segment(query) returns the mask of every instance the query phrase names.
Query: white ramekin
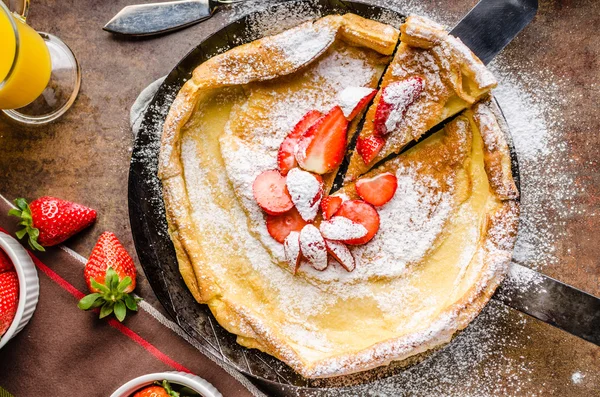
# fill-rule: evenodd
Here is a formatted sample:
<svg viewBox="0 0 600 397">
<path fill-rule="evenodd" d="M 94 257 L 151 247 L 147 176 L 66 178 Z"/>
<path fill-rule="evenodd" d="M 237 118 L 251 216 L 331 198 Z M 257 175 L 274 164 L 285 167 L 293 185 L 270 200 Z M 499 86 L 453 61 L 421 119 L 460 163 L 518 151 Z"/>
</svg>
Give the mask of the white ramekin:
<svg viewBox="0 0 600 397">
<path fill-rule="evenodd" d="M 39 296 L 39 281 L 37 271 L 33 262 L 26 250 L 22 247 L 18 241 L 6 233 L 0 232 L 0 247 L 8 256 L 14 265 L 18 277 L 19 285 L 19 300 L 16 315 L 11 325 L 8 329 L 5 334 L 0 337 L 0 349 L 12 338 L 24 328 L 31 318 L 37 305 Z"/>
<path fill-rule="evenodd" d="M 144 375 L 129 381 L 114 392 L 110 397 L 129 397 L 135 392 L 146 386 L 153 384 L 156 381 L 161 381 L 166 380 L 170 382 L 188 387 L 197 392 L 204 397 L 223 397 L 222 395 L 214 386 L 204 379 L 195 375 L 183 372 L 172 371 L 170 372 L 163 372 Z"/>
</svg>

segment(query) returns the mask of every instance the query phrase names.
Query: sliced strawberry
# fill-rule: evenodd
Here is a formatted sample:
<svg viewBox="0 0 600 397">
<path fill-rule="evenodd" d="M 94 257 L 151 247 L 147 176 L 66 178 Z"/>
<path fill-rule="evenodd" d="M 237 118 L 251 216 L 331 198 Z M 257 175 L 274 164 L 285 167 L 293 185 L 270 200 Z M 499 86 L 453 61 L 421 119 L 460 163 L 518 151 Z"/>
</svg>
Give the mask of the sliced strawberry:
<svg viewBox="0 0 600 397">
<path fill-rule="evenodd" d="M 326 246 L 328 251 L 336 261 L 349 272 L 352 272 L 355 268 L 355 260 L 351 252 L 345 244 L 340 242 L 325 239 Z"/>
<path fill-rule="evenodd" d="M 271 215 L 276 215 L 281 214 L 289 210 L 294 206 L 286 187 L 286 178 L 280 174 L 278 170 L 270 170 L 262 173 L 255 179 L 253 186 L 253 194 L 259 206 L 266 212 Z"/>
<path fill-rule="evenodd" d="M 348 87 L 340 92 L 337 97 L 337 101 L 347 120 L 352 120 L 361 112 L 376 94 L 378 90 L 366 87 Z"/>
<path fill-rule="evenodd" d="M 299 232 L 307 223 L 300 215 L 296 208 L 293 208 L 289 211 L 279 215 L 268 215 L 266 219 L 266 224 L 269 234 L 277 241 L 283 244 L 285 240 L 292 231 Z"/>
<path fill-rule="evenodd" d="M 328 220 L 335 214 L 341 205 L 343 201 L 341 197 L 335 196 L 327 196 L 321 200 L 321 208 L 324 219 Z"/>
<path fill-rule="evenodd" d="M 299 232 L 291 231 L 284 241 L 284 251 L 285 257 L 291 271 L 292 271 L 294 275 L 297 271 L 301 263 L 301 256 L 299 237 L 300 236 Z"/>
<path fill-rule="evenodd" d="M 361 223 L 356 223 L 349 219 L 341 216 L 334 216 L 328 221 L 321 222 L 320 226 L 320 230 L 324 238 L 337 241 L 344 241 L 361 238 L 366 236 L 368 232 L 366 228 Z"/>
<path fill-rule="evenodd" d="M 358 195 L 365 201 L 370 204 L 377 206 L 382 206 L 391 200 L 395 193 L 397 188 L 397 179 L 395 175 L 389 172 L 386 172 L 371 178 L 363 178 L 358 180 L 355 185 Z"/>
<path fill-rule="evenodd" d="M 362 225 L 367 229 L 367 233 L 364 237 L 360 238 L 346 240 L 342 241 L 347 244 L 356 245 L 364 244 L 370 241 L 378 231 L 380 222 L 379 215 L 373 206 L 361 200 L 349 200 L 344 202 L 336 214 L 336 216 L 339 216 L 347 218 L 354 222 Z"/>
<path fill-rule="evenodd" d="M 418 76 L 413 76 L 401 81 L 392 83 L 382 89 L 382 93 L 377 108 L 374 123 L 375 134 L 382 136 L 387 134 L 395 130 L 404 117 L 409 106 L 414 103 L 421 94 L 424 87 L 424 82 L 422 78 Z"/>
<path fill-rule="evenodd" d="M 297 162 L 295 158 L 295 152 L 299 140 L 316 121 L 324 115 L 316 110 L 312 110 L 306 113 L 284 140 L 281 144 L 278 153 L 277 160 L 279 169 L 282 175 L 286 175 L 293 168 L 297 166 Z"/>
<path fill-rule="evenodd" d="M 288 174 L 286 178 L 286 183 L 287 189 L 291 197 L 293 203 L 304 220 L 311 221 L 316 217 L 321 199 L 323 195 L 323 180 L 319 175 L 315 175 L 299 168 L 293 168 Z"/>
<path fill-rule="evenodd" d="M 321 271 L 326 269 L 328 264 L 327 251 L 325 242 L 319 230 L 313 224 L 308 224 L 303 227 L 300 233 L 300 247 L 302 254 L 315 269 Z"/>
<path fill-rule="evenodd" d="M 8 271 L 14 270 L 14 266 L 13 266 L 12 262 L 6 253 L 0 249 L 0 273 L 2 273 Z"/>
<path fill-rule="evenodd" d="M 377 155 L 381 150 L 385 143 L 385 139 L 378 136 L 373 135 L 363 138 L 358 138 L 357 142 L 356 149 L 362 158 L 365 164 L 369 164 Z"/>
<path fill-rule="evenodd" d="M 296 153 L 296 159 L 302 169 L 319 174 L 324 174 L 333 170 L 341 164 L 345 152 L 347 128 L 348 122 L 339 106 L 335 106 L 331 111 L 320 119 L 311 127 L 308 130 L 303 137 L 299 140 Z"/>
</svg>

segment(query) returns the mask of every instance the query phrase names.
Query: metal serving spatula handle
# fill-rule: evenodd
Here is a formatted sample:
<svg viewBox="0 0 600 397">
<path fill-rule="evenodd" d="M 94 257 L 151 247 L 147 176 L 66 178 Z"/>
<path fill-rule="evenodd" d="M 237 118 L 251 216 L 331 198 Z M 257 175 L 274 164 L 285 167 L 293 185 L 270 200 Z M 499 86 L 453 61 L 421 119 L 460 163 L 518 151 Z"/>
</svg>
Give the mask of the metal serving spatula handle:
<svg viewBox="0 0 600 397">
<path fill-rule="evenodd" d="M 126 6 L 109 21 L 102 29 L 117 34 L 133 36 L 146 36 L 160 34 L 183 28 L 207 19 L 211 17 L 216 9 L 221 5 L 236 3 L 245 0 L 183 0 L 179 1 L 173 1 Z"/>
</svg>

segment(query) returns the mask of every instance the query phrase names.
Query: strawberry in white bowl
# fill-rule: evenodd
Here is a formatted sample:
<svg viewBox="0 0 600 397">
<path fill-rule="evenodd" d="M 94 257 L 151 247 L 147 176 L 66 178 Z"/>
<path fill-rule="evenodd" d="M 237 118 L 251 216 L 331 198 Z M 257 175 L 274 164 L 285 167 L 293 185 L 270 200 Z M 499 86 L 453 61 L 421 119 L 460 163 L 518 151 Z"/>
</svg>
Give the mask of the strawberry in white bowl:
<svg viewBox="0 0 600 397">
<path fill-rule="evenodd" d="M 29 255 L 21 245 L 13 238 L 7 234 L 0 232 L 0 348 L 7 344 L 10 340 L 24 328 L 31 318 L 36 308 L 39 296 L 39 280 L 35 266 Z"/>
</svg>

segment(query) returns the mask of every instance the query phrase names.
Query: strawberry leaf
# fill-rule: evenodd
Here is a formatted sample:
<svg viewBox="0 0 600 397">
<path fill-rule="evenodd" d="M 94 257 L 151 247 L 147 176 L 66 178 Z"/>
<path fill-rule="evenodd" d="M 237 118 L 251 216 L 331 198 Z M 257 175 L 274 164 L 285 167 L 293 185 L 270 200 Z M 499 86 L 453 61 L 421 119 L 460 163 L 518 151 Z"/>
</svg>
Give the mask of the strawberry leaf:
<svg viewBox="0 0 600 397">
<path fill-rule="evenodd" d="M 106 302 L 104 298 L 100 298 L 102 299 L 97 299 L 94 303 L 91 308 L 96 308 L 100 307 Z"/>
<path fill-rule="evenodd" d="M 124 298 L 127 308 L 133 311 L 137 311 L 138 310 L 137 301 L 136 299 L 131 296 L 132 295 L 127 294 Z"/>
<path fill-rule="evenodd" d="M 112 267 L 108 267 L 106 271 L 105 284 L 111 291 L 116 291 L 119 283 L 119 278 L 116 272 L 115 271 Z"/>
<path fill-rule="evenodd" d="M 162 386 L 170 397 L 179 397 L 180 395 L 180 394 L 172 389 L 170 384 L 167 380 L 163 380 L 162 385 Z"/>
<path fill-rule="evenodd" d="M 45 251 L 45 249 L 38 243 L 39 229 L 35 228 L 31 213 L 31 211 L 27 202 L 24 198 L 17 198 L 14 202 L 18 209 L 11 209 L 8 214 L 12 216 L 16 216 L 20 218 L 19 226 L 20 225 L 25 227 L 15 233 L 18 239 L 22 239 L 25 235 L 29 235 L 28 243 L 32 250 Z"/>
<path fill-rule="evenodd" d="M 78 306 L 79 308 L 83 310 L 87 310 L 91 308 L 96 302 L 97 300 L 104 301 L 101 299 L 99 299 L 103 296 L 99 293 L 93 293 L 88 295 L 87 295 L 79 301 Z"/>
<path fill-rule="evenodd" d="M 117 319 L 121 322 L 125 319 L 127 310 L 126 306 L 124 302 L 120 300 L 115 303 L 114 308 L 114 312 Z"/>
<path fill-rule="evenodd" d="M 15 205 L 22 211 L 28 210 L 29 208 L 27 201 L 23 198 L 18 198 L 14 200 Z"/>
<path fill-rule="evenodd" d="M 94 280 L 94 278 L 90 278 L 90 283 L 93 288 L 100 291 L 101 293 L 108 294 L 110 293 L 110 289 L 105 285 L 101 284 Z"/>
<path fill-rule="evenodd" d="M 101 319 L 113 313 L 114 306 L 113 302 L 106 302 L 101 308 L 99 318 Z"/>
<path fill-rule="evenodd" d="M 9 216 L 15 216 L 20 218 L 22 213 L 22 211 L 17 209 L 10 209 L 8 213 Z"/>
<path fill-rule="evenodd" d="M 117 287 L 117 291 L 121 293 L 123 293 L 127 287 L 128 287 L 132 284 L 132 280 L 131 277 L 127 276 L 121 280 Z"/>
</svg>

